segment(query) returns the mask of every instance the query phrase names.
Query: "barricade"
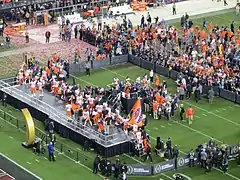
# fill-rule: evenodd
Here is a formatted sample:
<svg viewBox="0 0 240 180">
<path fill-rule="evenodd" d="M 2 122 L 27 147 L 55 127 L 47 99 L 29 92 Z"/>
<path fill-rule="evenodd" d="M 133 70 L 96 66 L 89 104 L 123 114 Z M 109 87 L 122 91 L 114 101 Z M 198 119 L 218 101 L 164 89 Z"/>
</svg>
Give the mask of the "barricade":
<svg viewBox="0 0 240 180">
<path fill-rule="evenodd" d="M 142 60 L 141 67 L 149 70 L 154 70 L 154 63 L 148 61 Z"/>
<path fill-rule="evenodd" d="M 174 79 L 175 81 L 177 79 L 179 72 L 172 70 L 168 73 L 170 74 L 170 78 Z"/>
<path fill-rule="evenodd" d="M 179 169 L 189 165 L 189 161 L 190 159 L 187 155 L 178 159 L 177 166 Z M 194 157 L 194 163 L 196 164 L 198 161 L 197 157 Z"/>
<path fill-rule="evenodd" d="M 235 94 L 235 93 L 224 89 L 220 89 L 220 97 L 224 98 L 225 99 L 229 100 L 233 102 L 235 102 L 236 99 Z"/>
<path fill-rule="evenodd" d="M 85 63 L 87 62 L 82 62 L 80 63 L 70 63 L 69 66 L 69 70 L 70 74 L 74 74 L 78 72 L 84 72 L 85 70 Z"/>
<path fill-rule="evenodd" d="M 240 95 L 237 94 L 236 97 L 236 103 L 240 104 Z"/>
<path fill-rule="evenodd" d="M 128 175 L 137 176 L 151 176 L 152 174 L 152 166 L 148 165 L 144 165 L 139 164 L 135 165 L 128 165 L 127 167 L 128 169 L 127 173 Z"/>
<path fill-rule="evenodd" d="M 167 77 L 169 76 L 169 70 L 168 69 L 157 64 L 155 66 L 155 71 L 160 74 Z"/>
<path fill-rule="evenodd" d="M 123 56 L 118 56 L 112 57 L 111 61 L 110 62 L 111 65 L 116 65 L 117 64 L 124 63 L 128 62 L 128 55 L 121 55 Z"/>
<path fill-rule="evenodd" d="M 138 57 L 131 55 L 129 55 L 129 57 L 128 61 L 133 64 L 139 66 L 141 66 L 141 59 Z"/>
<path fill-rule="evenodd" d="M 175 163 L 173 159 L 168 161 L 167 161 L 156 164 L 153 165 L 153 173 L 154 175 L 162 173 L 168 171 L 174 170 L 175 168 Z"/>
<path fill-rule="evenodd" d="M 210 88 L 211 87 L 204 85 L 202 87 L 202 92 L 203 94 L 207 94 L 208 96 L 208 90 L 209 92 Z"/>
<path fill-rule="evenodd" d="M 220 90 L 219 86 L 213 86 L 214 94 L 216 96 L 220 96 Z"/>
<path fill-rule="evenodd" d="M 93 68 L 96 69 L 103 67 L 104 67 L 110 64 L 110 63 L 109 59 L 104 59 L 106 60 L 97 60 L 93 61 Z"/>
</svg>

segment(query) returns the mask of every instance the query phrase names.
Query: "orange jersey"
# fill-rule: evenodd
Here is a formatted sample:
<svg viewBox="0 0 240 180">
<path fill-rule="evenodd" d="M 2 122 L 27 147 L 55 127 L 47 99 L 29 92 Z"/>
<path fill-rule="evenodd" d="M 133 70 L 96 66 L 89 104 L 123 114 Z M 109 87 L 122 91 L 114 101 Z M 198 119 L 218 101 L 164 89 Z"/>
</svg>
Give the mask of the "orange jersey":
<svg viewBox="0 0 240 180">
<path fill-rule="evenodd" d="M 186 115 L 189 116 L 193 116 L 194 115 L 194 111 L 193 108 L 188 108 L 186 112 Z"/>
</svg>

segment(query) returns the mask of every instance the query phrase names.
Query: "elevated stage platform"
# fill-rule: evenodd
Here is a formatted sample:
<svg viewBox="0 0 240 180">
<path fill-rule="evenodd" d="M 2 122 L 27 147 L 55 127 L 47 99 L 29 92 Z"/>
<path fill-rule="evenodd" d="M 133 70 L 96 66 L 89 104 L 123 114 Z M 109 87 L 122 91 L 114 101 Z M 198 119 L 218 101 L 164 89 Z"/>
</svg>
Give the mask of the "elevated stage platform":
<svg viewBox="0 0 240 180">
<path fill-rule="evenodd" d="M 61 100 L 56 98 L 49 92 L 45 91 L 44 96 L 41 101 L 37 95 L 35 98 L 30 95 L 30 89 L 29 85 L 16 85 L 13 79 L 4 79 L 0 81 L 0 97 L 2 98 L 4 93 L 7 94 L 7 103 L 13 106 L 17 109 L 28 108 L 32 116 L 37 119 L 43 122 L 47 119 L 54 121 L 55 131 L 64 137 L 68 138 L 82 145 L 83 145 L 86 140 L 92 141 L 92 146 L 99 154 L 103 156 L 108 157 L 114 156 L 119 154 L 128 153 L 131 151 L 130 147 L 131 138 L 125 134 L 123 130 L 117 128 L 112 125 L 110 127 L 110 135 L 104 135 L 100 133 L 94 128 L 89 126 L 85 126 L 81 123 L 75 123 L 74 119 L 69 119 L 65 114 L 65 103 Z"/>
</svg>

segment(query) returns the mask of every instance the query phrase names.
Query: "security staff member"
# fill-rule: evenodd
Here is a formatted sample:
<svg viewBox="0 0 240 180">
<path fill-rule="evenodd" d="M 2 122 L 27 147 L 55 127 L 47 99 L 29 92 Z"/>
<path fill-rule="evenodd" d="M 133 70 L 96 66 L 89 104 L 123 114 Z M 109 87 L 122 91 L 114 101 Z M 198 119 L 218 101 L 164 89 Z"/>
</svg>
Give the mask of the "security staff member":
<svg viewBox="0 0 240 180">
<path fill-rule="evenodd" d="M 98 166 L 100 162 L 100 158 L 98 154 L 94 160 L 93 167 L 93 173 L 96 174 L 98 173 Z"/>
<path fill-rule="evenodd" d="M 180 107 L 180 118 L 182 122 L 184 120 L 184 116 L 185 110 L 183 104 L 181 104 Z"/>
<path fill-rule="evenodd" d="M 90 72 L 91 64 L 90 60 L 86 62 L 86 75 L 90 76 Z"/>
<path fill-rule="evenodd" d="M 193 150 L 193 148 L 189 154 L 189 167 L 194 167 L 194 160 L 195 154 Z"/>
<path fill-rule="evenodd" d="M 177 170 L 177 164 L 178 160 L 179 150 L 176 144 L 173 149 L 173 159 L 174 157 L 175 170 Z"/>
<path fill-rule="evenodd" d="M 166 151 L 168 155 L 169 158 L 173 157 L 172 156 L 172 150 L 171 141 L 170 137 L 169 137 L 166 143 L 167 148 Z"/>
</svg>

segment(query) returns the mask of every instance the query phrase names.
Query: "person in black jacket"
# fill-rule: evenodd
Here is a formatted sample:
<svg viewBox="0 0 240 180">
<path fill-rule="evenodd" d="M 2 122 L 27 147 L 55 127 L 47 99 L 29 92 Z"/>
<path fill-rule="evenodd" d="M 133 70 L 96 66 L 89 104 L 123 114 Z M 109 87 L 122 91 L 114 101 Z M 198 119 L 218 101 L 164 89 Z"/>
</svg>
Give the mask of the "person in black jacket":
<svg viewBox="0 0 240 180">
<path fill-rule="evenodd" d="M 185 110 L 183 104 L 180 104 L 180 118 L 182 122 L 184 120 L 184 116 Z"/>
<path fill-rule="evenodd" d="M 93 173 L 96 174 L 98 173 L 98 166 L 100 162 L 100 158 L 98 154 L 94 160 L 93 167 Z"/>
<path fill-rule="evenodd" d="M 144 161 L 143 159 L 144 163 L 147 159 L 147 157 L 149 157 L 152 164 L 153 160 L 151 154 L 151 148 L 149 144 L 146 149 L 146 155 L 144 157 Z"/>
</svg>

